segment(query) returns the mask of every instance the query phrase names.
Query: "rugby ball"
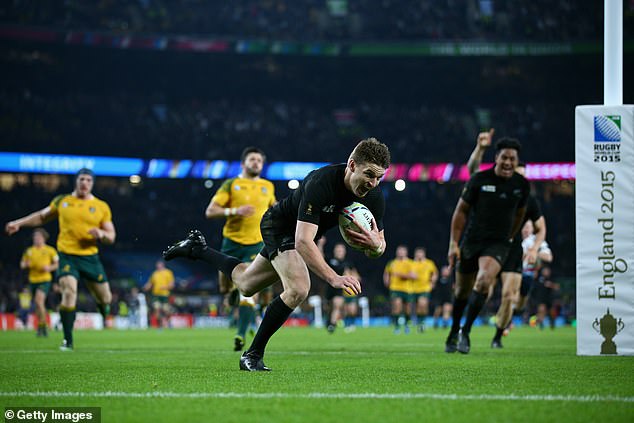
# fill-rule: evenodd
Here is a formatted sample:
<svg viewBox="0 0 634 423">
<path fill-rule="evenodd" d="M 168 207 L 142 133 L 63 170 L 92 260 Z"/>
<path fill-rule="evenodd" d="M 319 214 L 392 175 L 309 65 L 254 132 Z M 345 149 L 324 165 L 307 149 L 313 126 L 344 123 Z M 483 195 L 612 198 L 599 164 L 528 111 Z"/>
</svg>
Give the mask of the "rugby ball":
<svg viewBox="0 0 634 423">
<path fill-rule="evenodd" d="M 345 242 L 351 247 L 358 250 L 362 250 L 365 248 L 357 244 L 352 240 L 350 238 L 346 232 L 348 228 L 354 231 L 359 231 L 358 227 L 352 222 L 355 221 L 359 225 L 365 229 L 370 230 L 372 229 L 372 224 L 373 216 L 370 210 L 362 204 L 354 201 L 352 204 L 341 209 L 339 212 L 338 220 L 340 232 Z"/>
</svg>

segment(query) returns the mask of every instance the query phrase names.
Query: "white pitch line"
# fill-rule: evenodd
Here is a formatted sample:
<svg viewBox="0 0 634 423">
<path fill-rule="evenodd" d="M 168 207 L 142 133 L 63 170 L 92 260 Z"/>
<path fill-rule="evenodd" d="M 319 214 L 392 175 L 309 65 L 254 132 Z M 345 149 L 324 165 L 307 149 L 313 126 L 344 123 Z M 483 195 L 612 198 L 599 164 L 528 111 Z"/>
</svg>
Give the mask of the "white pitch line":
<svg viewBox="0 0 634 423">
<path fill-rule="evenodd" d="M 96 392 L 74 392 L 44 391 L 40 392 L 19 391 L 15 392 L 0 392 L 0 397 L 24 397 L 45 398 L 68 397 L 97 398 L 156 398 L 211 399 L 335 399 L 358 399 L 411 400 L 422 399 L 445 400 L 453 401 L 460 400 L 525 401 L 584 402 L 607 402 L 634 403 L 634 397 L 591 395 L 520 395 L 516 394 L 500 395 L 491 394 L 473 395 L 451 394 L 419 393 L 337 393 L 314 392 L 302 394 L 284 393 L 196 392 L 190 393 L 168 392 L 118 392 L 114 391 Z"/>
</svg>

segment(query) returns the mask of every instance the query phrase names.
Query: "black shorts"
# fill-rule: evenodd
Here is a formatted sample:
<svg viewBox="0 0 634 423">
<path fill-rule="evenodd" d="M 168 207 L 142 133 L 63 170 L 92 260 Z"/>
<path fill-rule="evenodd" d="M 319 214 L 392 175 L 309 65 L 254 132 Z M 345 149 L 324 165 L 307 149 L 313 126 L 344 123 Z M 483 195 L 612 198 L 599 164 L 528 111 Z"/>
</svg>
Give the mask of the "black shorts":
<svg viewBox="0 0 634 423">
<path fill-rule="evenodd" d="M 492 241 L 494 242 L 482 243 L 463 243 L 460 250 L 460 259 L 457 266 L 457 271 L 464 274 L 468 274 L 477 272 L 479 267 L 478 263 L 478 259 L 484 256 L 488 256 L 493 258 L 500 263 L 501 267 L 504 263 L 509 252 L 510 243 L 507 241 Z"/>
<path fill-rule="evenodd" d="M 344 293 L 343 289 L 339 288 L 335 288 L 333 287 L 329 284 L 327 284 L 325 296 L 326 300 L 330 301 L 331 300 L 335 297 L 343 297 Z"/>
<path fill-rule="evenodd" d="M 275 209 L 268 209 L 265 213 L 262 218 L 260 225 L 261 234 L 263 238 L 264 246 L 260 252 L 263 257 L 271 261 L 281 252 L 289 250 L 295 249 L 295 228 L 296 222 L 290 225 L 280 218 L 276 216 L 276 212 L 271 211 Z"/>
<path fill-rule="evenodd" d="M 523 249 L 520 242 L 513 242 L 510 247 L 507 257 L 502 267 L 502 272 L 522 273 L 523 255 Z"/>
<path fill-rule="evenodd" d="M 530 291 L 534 280 L 534 276 L 531 274 L 523 273 L 522 276 L 522 280 L 520 290 L 520 295 L 523 297 L 529 296 L 528 295 Z"/>
<path fill-rule="evenodd" d="M 431 296 L 432 303 L 436 305 L 436 306 L 440 306 L 446 303 L 451 303 L 453 300 L 453 296 L 450 284 L 449 286 L 436 287 L 432 293 L 432 298 Z"/>
<path fill-rule="evenodd" d="M 531 295 L 536 305 L 537 304 L 545 304 L 547 308 L 551 308 L 553 301 L 553 294 L 552 289 L 546 288 L 542 286 L 541 287 L 537 287 L 532 291 Z"/>
</svg>

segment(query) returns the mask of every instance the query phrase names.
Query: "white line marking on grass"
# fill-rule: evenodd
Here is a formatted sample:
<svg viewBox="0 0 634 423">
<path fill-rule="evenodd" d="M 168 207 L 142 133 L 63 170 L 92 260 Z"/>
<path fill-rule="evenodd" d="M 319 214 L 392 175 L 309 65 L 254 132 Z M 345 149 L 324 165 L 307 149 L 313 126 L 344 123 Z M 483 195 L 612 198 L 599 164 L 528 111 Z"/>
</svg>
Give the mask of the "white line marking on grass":
<svg viewBox="0 0 634 423">
<path fill-rule="evenodd" d="M 15 392 L 0 392 L 0 397 L 26 397 L 45 398 L 68 397 L 99 398 L 172 398 L 195 399 L 201 398 L 258 399 L 385 399 L 390 400 L 394 399 L 401 400 L 423 399 L 444 400 L 481 400 L 504 401 L 549 401 L 572 402 L 609 402 L 634 403 L 634 397 L 591 395 L 519 395 L 515 394 L 501 395 L 490 394 L 474 395 L 450 394 L 420 393 L 325 393 L 316 392 L 302 394 L 284 393 L 196 392 L 191 393 L 167 392 L 118 392 L 114 391 L 96 392 L 71 392 L 49 391 L 35 392 L 23 391 Z"/>
</svg>

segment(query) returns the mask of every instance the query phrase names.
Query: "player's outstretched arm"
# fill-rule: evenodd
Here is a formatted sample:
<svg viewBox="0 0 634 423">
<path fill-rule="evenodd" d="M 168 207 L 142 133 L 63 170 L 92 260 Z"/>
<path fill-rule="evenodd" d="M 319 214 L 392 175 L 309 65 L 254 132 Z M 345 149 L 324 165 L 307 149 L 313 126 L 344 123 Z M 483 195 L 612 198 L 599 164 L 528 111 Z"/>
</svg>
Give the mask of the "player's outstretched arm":
<svg viewBox="0 0 634 423">
<path fill-rule="evenodd" d="M 341 288 L 351 295 L 358 295 L 361 291 L 361 287 L 358 280 L 350 276 L 340 276 L 327 264 L 314 241 L 318 228 L 316 224 L 301 221 L 297 221 L 295 240 L 295 248 L 311 271 L 335 288 Z"/>
<path fill-rule="evenodd" d="M 491 145 L 493 136 L 495 131 L 493 127 L 488 131 L 479 133 L 477 138 L 476 145 L 468 160 L 467 167 L 470 175 L 477 173 L 482 162 L 484 153 L 489 146 Z"/>
<path fill-rule="evenodd" d="M 17 232 L 23 227 L 33 227 L 40 226 L 46 223 L 52 219 L 56 215 L 51 209 L 49 205 L 43 209 L 39 210 L 19 219 L 14 220 L 6 223 L 5 227 L 5 231 L 8 235 L 12 235 Z"/>
</svg>

